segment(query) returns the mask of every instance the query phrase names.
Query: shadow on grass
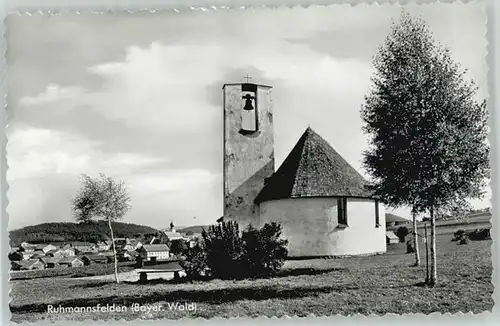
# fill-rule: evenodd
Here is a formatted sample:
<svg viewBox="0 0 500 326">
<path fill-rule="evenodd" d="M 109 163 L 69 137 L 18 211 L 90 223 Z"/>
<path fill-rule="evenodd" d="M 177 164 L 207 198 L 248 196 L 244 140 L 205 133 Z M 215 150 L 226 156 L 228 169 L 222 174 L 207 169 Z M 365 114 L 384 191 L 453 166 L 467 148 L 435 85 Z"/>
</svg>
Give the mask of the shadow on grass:
<svg viewBox="0 0 500 326">
<path fill-rule="evenodd" d="M 260 277 L 254 278 L 248 278 L 252 280 L 267 279 L 281 278 L 299 276 L 307 275 L 310 276 L 326 274 L 333 272 L 347 271 L 349 269 L 343 268 L 315 269 L 313 268 L 299 268 L 297 269 L 289 269 L 280 271 L 278 275 L 265 278 Z M 161 278 L 149 280 L 145 283 L 141 283 L 140 281 L 125 281 L 122 283 L 129 284 L 135 284 L 133 285 L 142 284 L 148 285 L 169 284 L 179 284 L 196 282 L 203 281 L 209 281 L 215 278 L 208 277 L 196 279 L 191 280 L 184 277 L 177 280 L 173 279 L 166 280 Z"/>
<path fill-rule="evenodd" d="M 313 275 L 318 275 L 327 274 L 333 272 L 341 272 L 349 270 L 346 268 L 330 268 L 326 269 L 304 268 L 296 268 L 298 269 L 293 269 L 283 270 L 277 275 L 273 278 L 280 278 L 292 276 Z"/>
<path fill-rule="evenodd" d="M 104 297 L 82 298 L 56 301 L 44 303 L 29 304 L 16 306 L 12 305 L 9 307 L 12 313 L 31 313 L 36 312 L 40 313 L 47 312 L 47 306 L 50 304 L 55 307 L 61 306 L 66 307 L 85 307 L 101 305 L 121 305 L 128 306 L 136 303 L 141 305 L 168 300 L 172 302 L 194 302 L 214 304 L 219 304 L 244 300 L 253 300 L 257 301 L 273 299 L 290 299 L 315 296 L 325 293 L 336 292 L 341 292 L 351 290 L 359 290 L 358 286 L 349 286 L 345 284 L 334 286 L 329 286 L 284 288 L 275 285 L 271 286 L 257 286 L 245 288 L 227 288 L 204 290 L 177 290 L 170 292 L 157 292 L 145 295 L 137 294 L 138 295 L 121 296 L 115 295 Z"/>
<path fill-rule="evenodd" d="M 107 281 L 109 282 L 101 281 L 103 282 L 92 283 L 78 284 L 70 286 L 68 287 L 71 288 L 95 288 L 102 287 L 109 284 L 115 283 L 116 282 Z"/>
</svg>

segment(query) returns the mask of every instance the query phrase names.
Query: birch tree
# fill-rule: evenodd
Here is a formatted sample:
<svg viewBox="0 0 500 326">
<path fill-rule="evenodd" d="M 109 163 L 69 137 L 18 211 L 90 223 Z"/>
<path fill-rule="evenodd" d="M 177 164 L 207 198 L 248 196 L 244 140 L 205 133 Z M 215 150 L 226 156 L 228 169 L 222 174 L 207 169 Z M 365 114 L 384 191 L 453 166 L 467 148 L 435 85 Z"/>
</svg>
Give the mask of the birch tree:
<svg viewBox="0 0 500 326">
<path fill-rule="evenodd" d="M 107 221 L 109 227 L 114 257 L 114 269 L 116 282 L 119 283 L 118 272 L 117 255 L 112 224 L 112 222 L 123 218 L 126 213 L 131 209 L 130 200 L 130 196 L 124 182 L 115 180 L 101 173 L 97 178 L 93 178 L 87 175 L 82 175 L 80 181 L 82 186 L 78 193 L 72 200 L 72 210 L 77 221 L 87 222 L 96 219 L 102 219 Z"/>
<path fill-rule="evenodd" d="M 376 54 L 373 60 L 375 72 L 372 78 L 372 85 L 361 111 L 365 131 L 370 137 L 370 147 L 364 154 L 364 165 L 373 178 L 372 190 L 379 196 L 385 199 L 390 206 L 408 206 L 416 213 L 429 212 L 431 221 L 431 275 L 427 281 L 427 285 L 435 285 L 437 281 L 436 215 L 471 198 L 482 198 L 489 174 L 489 148 L 487 142 L 487 101 L 477 99 L 477 87 L 473 80 L 467 80 L 467 72 L 453 59 L 449 49 L 438 44 L 425 21 L 403 12 L 399 21 L 393 23 L 390 33 Z"/>
</svg>

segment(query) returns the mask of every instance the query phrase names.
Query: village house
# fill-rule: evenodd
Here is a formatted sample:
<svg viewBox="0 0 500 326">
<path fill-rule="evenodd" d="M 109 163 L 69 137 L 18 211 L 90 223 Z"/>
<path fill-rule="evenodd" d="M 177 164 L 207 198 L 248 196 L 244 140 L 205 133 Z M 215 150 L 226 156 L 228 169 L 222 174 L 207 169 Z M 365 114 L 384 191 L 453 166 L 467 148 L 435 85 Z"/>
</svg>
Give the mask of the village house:
<svg viewBox="0 0 500 326">
<path fill-rule="evenodd" d="M 174 228 L 173 223 L 168 230 L 164 231 L 164 233 L 167 237 L 169 241 L 182 240 L 188 240 L 184 238 L 183 234 L 180 233 L 176 231 L 175 226 Z"/>
<path fill-rule="evenodd" d="M 22 251 L 21 253 L 23 258 L 21 259 L 23 260 L 27 260 L 31 258 L 33 254 L 33 251 Z"/>
<path fill-rule="evenodd" d="M 79 267 L 84 266 L 84 262 L 80 259 L 79 258 L 74 256 L 69 256 L 71 257 L 64 257 L 59 260 L 58 264 L 62 267 Z"/>
<path fill-rule="evenodd" d="M 13 262 L 13 264 L 15 264 L 19 265 L 19 269 L 17 270 L 43 270 L 45 267 L 44 263 L 42 262 L 38 259 L 30 259 L 28 260 L 16 262 Z"/>
<path fill-rule="evenodd" d="M 42 248 L 43 252 L 47 253 L 48 252 L 52 250 L 55 250 L 59 248 L 52 244 L 48 244 L 46 245 Z"/>
<path fill-rule="evenodd" d="M 76 255 L 76 252 L 74 248 L 68 247 L 69 248 L 62 249 L 61 252 L 63 257 L 71 257 Z"/>
<path fill-rule="evenodd" d="M 97 243 L 97 247 L 98 251 L 106 251 L 110 250 L 111 246 L 111 241 L 102 241 Z"/>
<path fill-rule="evenodd" d="M 54 268 L 57 266 L 60 259 L 61 258 L 47 257 L 41 257 L 40 260 L 44 265 L 45 268 Z"/>
<path fill-rule="evenodd" d="M 388 227 L 400 225 L 409 224 L 411 221 L 402 217 L 396 215 L 391 213 L 386 213 L 385 218 L 386 216 L 386 227 Z"/>
<path fill-rule="evenodd" d="M 36 250 L 32 252 L 31 257 L 33 259 L 37 259 L 43 257 L 45 257 L 45 252 L 44 254 L 43 250 Z"/>
<path fill-rule="evenodd" d="M 107 263 L 115 262 L 114 261 L 114 252 L 112 251 L 103 251 L 105 252 L 101 252 L 97 255 L 104 257 L 105 257 Z"/>
<path fill-rule="evenodd" d="M 19 247 L 19 251 L 24 252 L 32 252 L 36 249 L 36 245 L 28 243 L 29 242 L 22 242 Z"/>
<path fill-rule="evenodd" d="M 120 261 L 130 261 L 135 260 L 135 258 L 139 255 L 137 251 L 135 250 L 129 250 L 121 249 L 121 250 L 117 252 L 117 256 Z"/>
<path fill-rule="evenodd" d="M 387 245 L 392 244 L 396 244 L 400 242 L 400 240 L 398 236 L 392 231 L 386 231 L 386 241 Z"/>
<path fill-rule="evenodd" d="M 43 253 L 47 253 L 49 251 L 57 248 L 55 245 L 51 244 L 37 244 L 35 248 L 35 251 L 42 251 Z"/>
<path fill-rule="evenodd" d="M 127 238 L 126 241 L 126 243 L 120 248 L 126 251 L 133 251 L 140 248 L 142 245 L 142 244 L 139 240 L 135 239 L 131 239 Z"/>
<path fill-rule="evenodd" d="M 72 242 L 68 244 L 70 244 L 71 248 L 75 249 L 78 252 L 88 252 L 95 251 L 96 249 L 96 245 L 92 243 L 88 242 Z"/>
<path fill-rule="evenodd" d="M 143 245 L 141 249 L 140 248 L 140 253 L 142 257 L 145 261 L 149 261 L 154 260 L 158 261 L 163 260 L 167 260 L 170 256 L 169 247 L 165 244 L 152 244 L 150 245 Z"/>
<path fill-rule="evenodd" d="M 274 138 L 271 86 L 245 84 L 227 84 L 223 87 L 224 123 L 224 216 L 217 221 L 233 220 L 239 223 L 241 229 L 250 224 L 258 227 L 270 222 L 279 222 L 283 228 L 282 236 L 288 240 L 289 257 L 319 257 L 361 255 L 382 253 L 386 251 L 385 227 L 385 212 L 382 200 L 373 196 L 366 188 L 368 182 L 324 139 L 309 127 L 305 131 L 279 168 L 275 171 Z"/>
<path fill-rule="evenodd" d="M 62 250 L 58 248 L 50 250 L 46 253 L 47 258 L 48 257 L 56 257 L 54 258 L 60 257 L 58 258 L 63 257 L 63 250 Z"/>
<path fill-rule="evenodd" d="M 104 256 L 96 254 L 84 254 L 86 255 L 78 256 L 78 258 L 83 262 L 85 266 L 98 263 L 101 264 L 106 264 L 107 262 L 107 258 Z"/>
</svg>

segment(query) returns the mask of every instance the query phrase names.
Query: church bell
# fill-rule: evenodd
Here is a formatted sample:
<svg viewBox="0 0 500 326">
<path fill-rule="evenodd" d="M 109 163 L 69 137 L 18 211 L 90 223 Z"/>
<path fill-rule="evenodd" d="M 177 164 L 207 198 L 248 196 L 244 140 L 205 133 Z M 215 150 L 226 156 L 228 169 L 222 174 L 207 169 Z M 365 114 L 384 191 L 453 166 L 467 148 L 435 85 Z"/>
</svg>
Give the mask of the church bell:
<svg viewBox="0 0 500 326">
<path fill-rule="evenodd" d="M 244 96 L 243 99 L 245 99 L 245 105 L 243 109 L 247 111 L 255 110 L 254 109 L 252 102 L 252 99 L 253 101 L 254 97 L 248 94 Z"/>
</svg>

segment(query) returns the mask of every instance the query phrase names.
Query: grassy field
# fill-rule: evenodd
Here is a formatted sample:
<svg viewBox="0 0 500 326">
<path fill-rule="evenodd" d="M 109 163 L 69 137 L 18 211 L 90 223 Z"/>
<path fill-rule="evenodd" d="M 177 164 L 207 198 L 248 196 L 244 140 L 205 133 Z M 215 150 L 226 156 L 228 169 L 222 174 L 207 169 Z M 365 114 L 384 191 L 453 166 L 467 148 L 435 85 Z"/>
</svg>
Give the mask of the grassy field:
<svg viewBox="0 0 500 326">
<path fill-rule="evenodd" d="M 492 227 L 491 220 L 491 214 L 487 213 L 480 213 L 465 219 L 454 219 L 436 222 L 436 234 L 450 234 L 455 232 L 460 229 L 467 230 L 490 228 Z M 409 223 L 400 225 L 386 227 L 387 231 L 396 231 L 399 227 L 404 226 L 411 230 L 413 227 L 411 220 Z M 424 234 L 425 223 L 428 227 L 428 231 L 430 234 L 430 222 L 429 221 L 425 222 L 418 222 L 417 227 L 419 233 Z"/>
<path fill-rule="evenodd" d="M 10 271 L 10 280 L 20 280 L 40 278 L 66 277 L 87 276 L 106 275 L 114 273 L 114 266 L 113 262 L 108 264 L 94 264 L 80 267 L 64 268 L 64 267 L 39 270 Z M 119 272 L 126 272 L 134 269 L 134 263 L 128 262 L 119 262 L 119 267 L 118 268 Z"/>
<path fill-rule="evenodd" d="M 339 259 L 288 261 L 278 278 L 232 281 L 216 280 L 186 284 L 176 284 L 166 281 L 152 281 L 148 284 L 123 283 L 117 284 L 107 281 L 56 278 L 12 281 L 11 302 L 12 320 L 16 322 L 44 320 L 56 321 L 92 319 L 96 320 L 119 319 L 131 320 L 139 318 L 143 319 L 195 317 L 282 316 L 332 315 L 404 313 L 461 312 L 472 312 L 477 313 L 493 309 L 491 274 L 492 270 L 490 248 L 492 241 L 479 241 L 460 246 L 451 241 L 451 236 L 438 236 L 438 256 L 439 284 L 433 289 L 420 285 L 425 277 L 425 255 L 422 247 L 422 267 L 410 267 L 414 261 L 414 254 L 405 254 L 404 244 L 391 245 L 385 255 Z M 95 312 L 47 313 L 47 304 L 66 307 L 89 307 L 108 304 L 128 307 L 126 312 Z M 175 302 L 195 303 L 197 310 L 170 309 L 169 304 Z M 141 311 L 133 312 L 130 307 L 133 303 L 155 308 L 148 312 Z"/>
</svg>

